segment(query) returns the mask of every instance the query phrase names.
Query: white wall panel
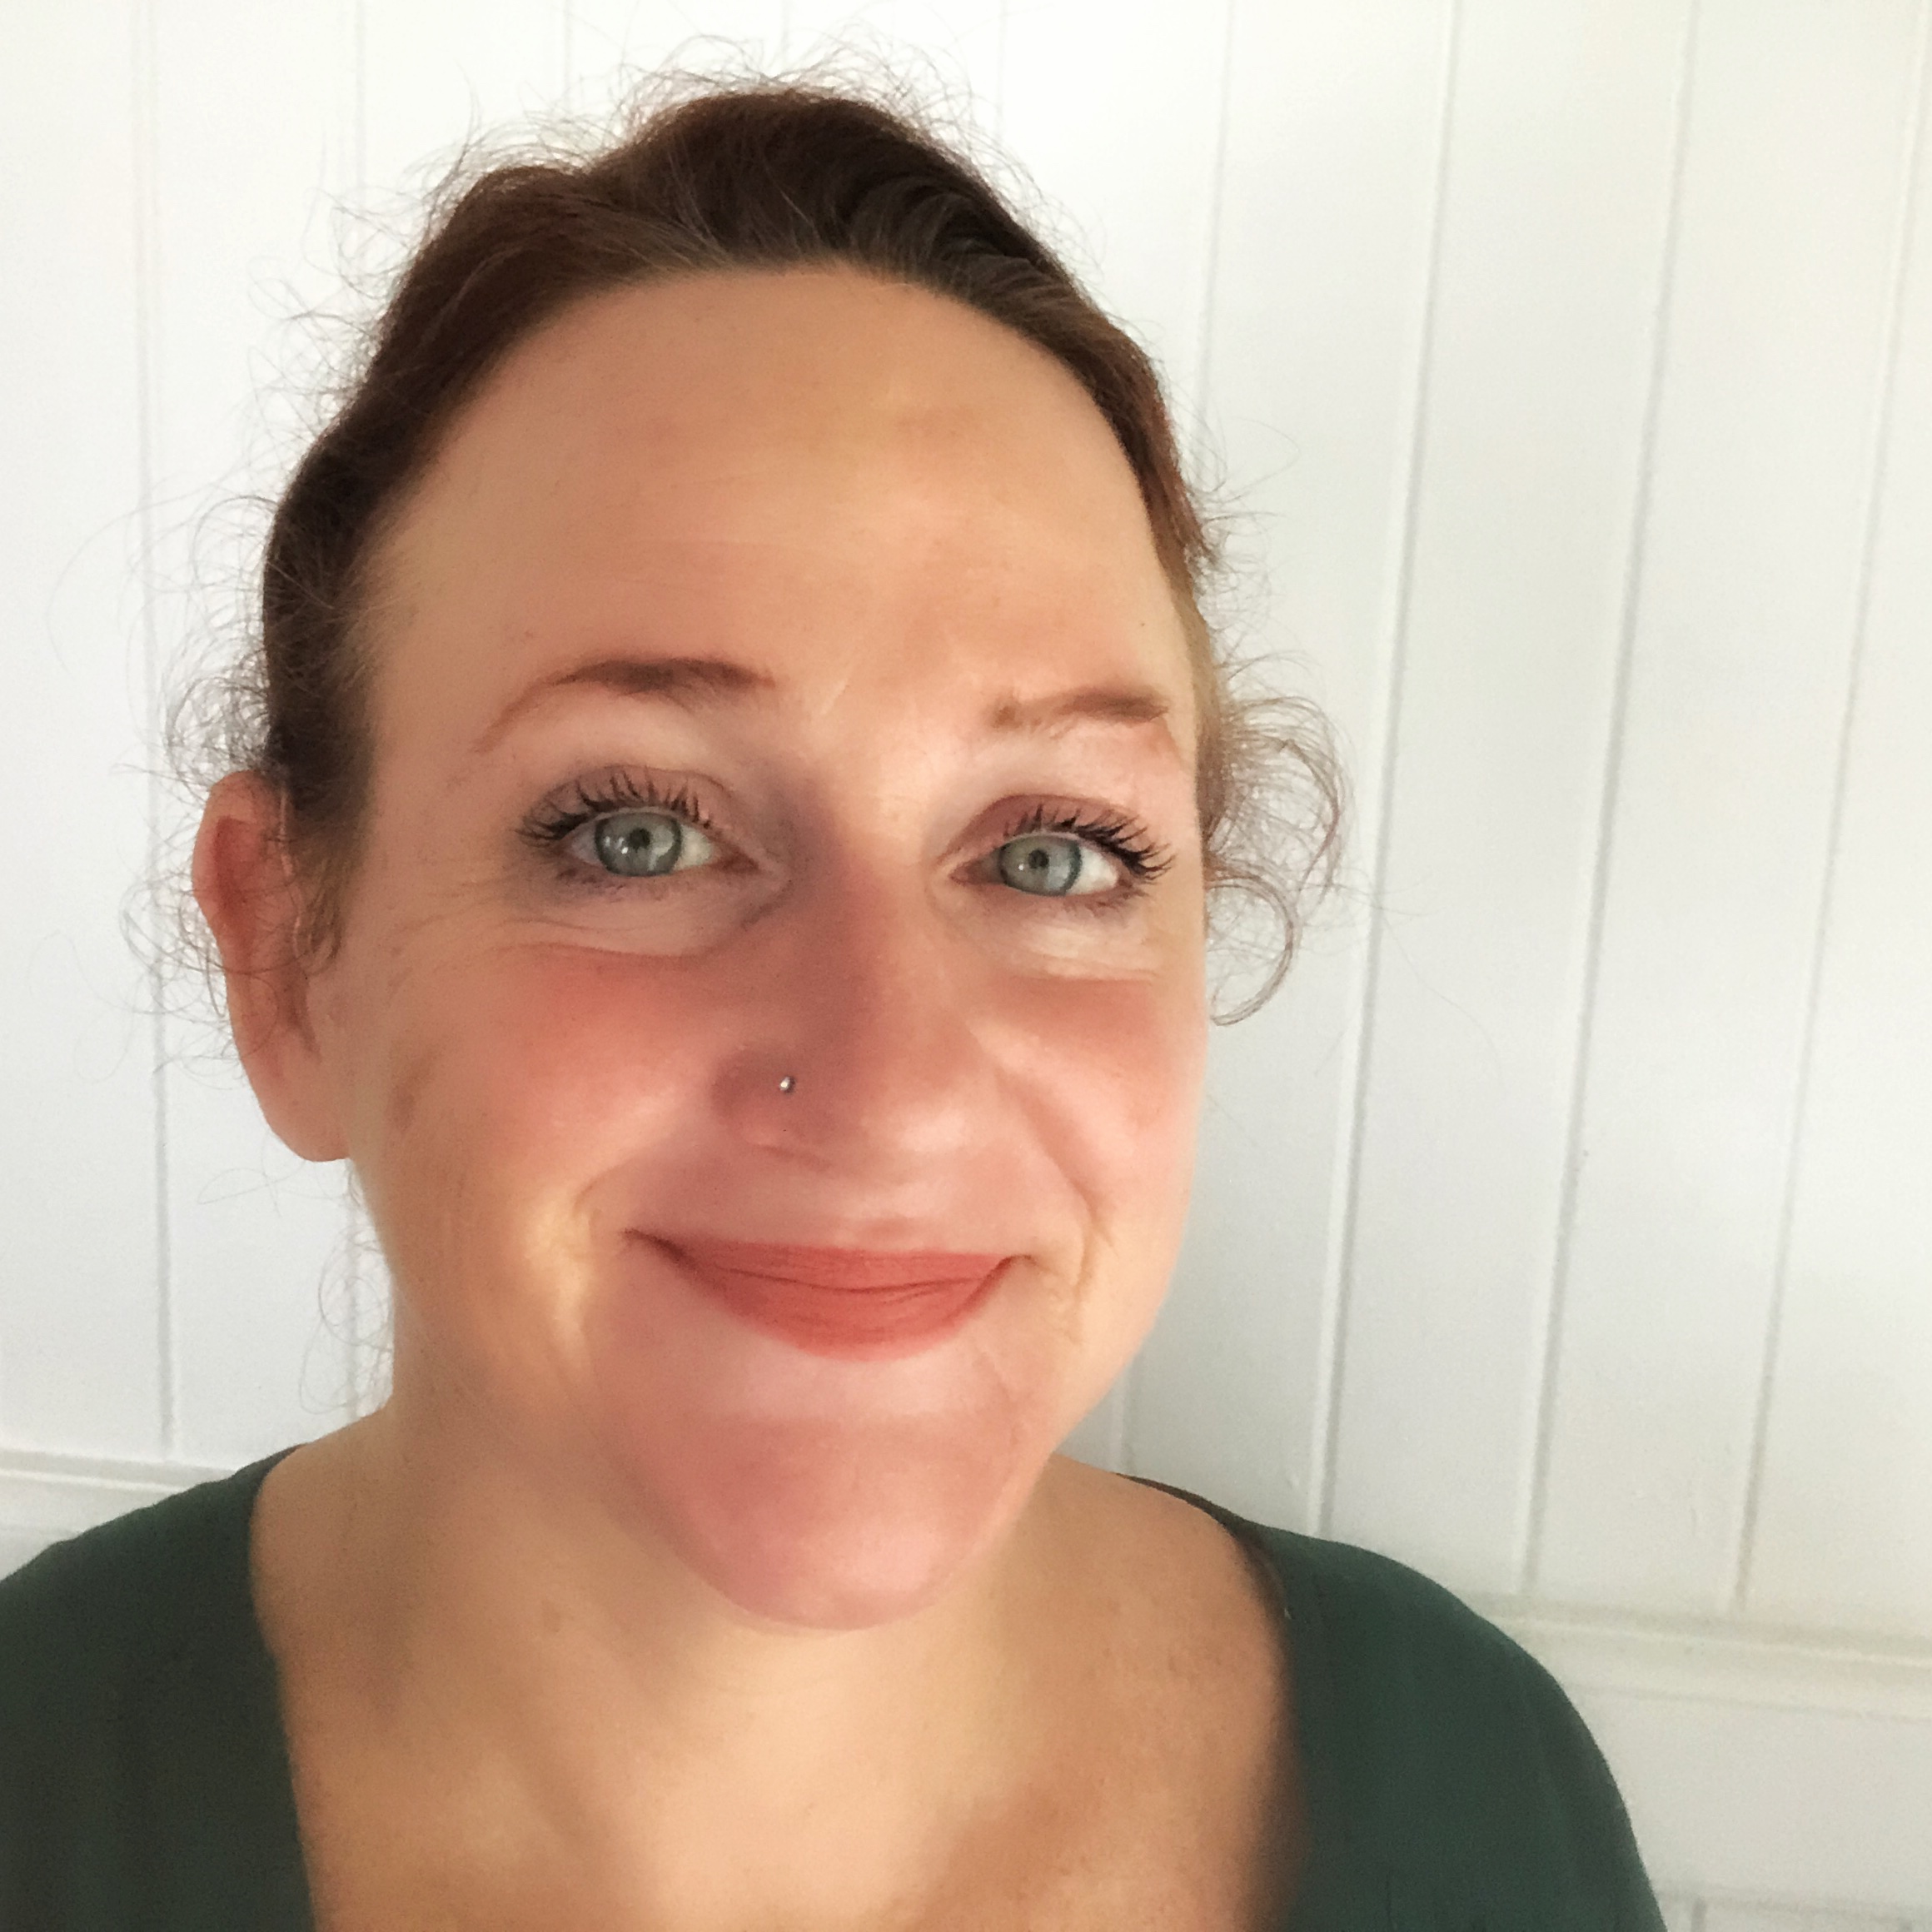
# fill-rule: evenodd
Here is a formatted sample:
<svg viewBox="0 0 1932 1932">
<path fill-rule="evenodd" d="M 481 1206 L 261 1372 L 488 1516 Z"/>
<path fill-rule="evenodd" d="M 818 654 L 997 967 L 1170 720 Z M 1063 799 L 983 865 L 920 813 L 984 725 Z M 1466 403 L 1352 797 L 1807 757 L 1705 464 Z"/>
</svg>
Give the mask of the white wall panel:
<svg viewBox="0 0 1932 1932">
<path fill-rule="evenodd" d="M 410 207 L 411 197 L 398 189 L 421 190 L 438 181 L 467 141 L 530 117 L 554 113 L 565 98 L 575 36 L 565 0 L 411 0 L 406 5 L 357 0 L 363 181 L 376 207 Z M 400 239 L 407 242 L 410 223 L 404 214 Z"/>
<path fill-rule="evenodd" d="M 1401 553 L 1436 181 L 1449 7 L 1378 0 L 1347 7 L 1242 0 L 1234 22 L 1211 326 L 1204 346 L 1209 424 L 1235 519 L 1227 535 L 1238 567 L 1267 586 L 1234 607 L 1242 653 L 1262 657 L 1271 688 L 1317 695 L 1356 768 L 1378 742 L 1392 618 L 1387 585 Z M 1173 1289 L 1141 1360 L 1132 1447 L 1136 1466 L 1278 1524 L 1316 1527 L 1327 1433 L 1327 1359 L 1339 1218 L 1336 1181 L 1351 1113 L 1364 928 L 1357 884 L 1327 908 L 1282 994 L 1257 1015 L 1213 1037 L 1188 1237 Z"/>
<path fill-rule="evenodd" d="M 1007 7 L 1001 0 L 789 0 L 785 8 L 785 57 L 788 62 L 850 62 L 862 72 L 871 67 L 890 72 L 904 72 L 926 91 L 935 86 L 943 99 L 965 111 L 969 123 L 988 135 L 998 127 Z"/>
<path fill-rule="evenodd" d="M 1701 1696 L 1665 1696 L 1573 1685 L 1571 1690 L 1620 1781 L 1651 1875 L 1661 1889 L 1706 1899 L 1727 1894 L 1771 1902 L 1815 1903 L 1865 1917 L 1896 1918 L 1922 1910 L 1932 1895 L 1932 1839 L 1923 1828 L 1932 1803 L 1932 1720 L 1741 1704 Z"/>
<path fill-rule="evenodd" d="M 0 223 L 10 262 L 0 279 L 0 1440 L 124 1454 L 157 1453 L 162 1443 L 158 1352 L 157 1166 L 149 996 L 117 924 L 124 894 L 146 869 L 149 785 L 143 744 L 148 699 L 140 600 L 131 587 L 141 556 L 142 463 L 137 152 L 141 111 L 132 7 L 42 8 L 8 26 L 0 71 Z"/>
<path fill-rule="evenodd" d="M 301 1162 L 269 1132 L 238 1068 L 201 1060 L 167 1068 L 167 1093 L 174 1294 L 172 1297 L 172 1377 L 176 1405 L 173 1452 L 194 1463 L 237 1465 L 340 1425 L 353 1413 L 351 1340 L 356 1314 L 346 1271 L 348 1230 L 342 1168 Z"/>
<path fill-rule="evenodd" d="M 572 103 L 587 113 L 599 113 L 627 96 L 643 78 L 668 63 L 710 71 L 720 63 L 732 68 L 780 63 L 784 57 L 786 0 L 707 0 L 700 6 L 686 0 L 567 0 L 562 22 Z"/>
<path fill-rule="evenodd" d="M 1631 1616 L 1477 1600 L 1562 1681 L 1593 1729 L 1625 1795 L 1653 1880 L 1669 1895 L 1755 1907 L 1828 1906 L 1892 1917 L 1932 1897 L 1932 1837 L 1920 1827 L 1932 1813 L 1932 1645 L 1876 1638 L 1855 1641 L 1816 1631 L 1758 1628 L 1727 1620 Z"/>
<path fill-rule="evenodd" d="M 1153 349 L 1186 421 L 1196 396 L 1213 243 L 1232 0 L 1203 0 L 1190 9 L 1186 32 L 1176 32 L 1173 10 L 1164 0 L 1120 0 L 1108 8 L 1103 32 L 1083 7 L 1013 4 L 1006 25 L 1000 110 L 1003 142 L 1044 192 L 1046 226 L 1064 235 L 1073 268 L 1091 274 L 1106 306 Z"/>
<path fill-rule="evenodd" d="M 1591 876 L 1652 370 L 1656 308 L 1674 177 L 1686 22 L 1682 0 L 1467 0 L 1456 65 L 1413 524 L 1400 610 L 1401 686 L 1388 759 L 1376 960 L 1352 1238 L 1332 1523 L 1337 1534 L 1394 1550 L 1468 1587 L 1509 1588 L 1520 1563 L 1542 1371 L 1542 1317 L 1556 1246 L 1580 993 L 1586 970 Z"/>
<path fill-rule="evenodd" d="M 1788 1270 L 1747 1597 L 1751 1611 L 1790 1619 L 1932 1634 L 1932 152 L 1922 65 L 1914 224 L 1907 242 L 1884 471 L 1875 515 L 1869 592 L 1845 755 L 1844 789 L 1790 1229 Z"/>
<path fill-rule="evenodd" d="M 1858 584 L 1917 43 L 1917 8 L 1907 0 L 1704 0 L 1696 49 L 1677 263 L 1616 804 L 1562 1323 L 1540 1581 L 1554 1596 L 1713 1609 L 1730 1601 L 1760 1379 Z"/>
<path fill-rule="evenodd" d="M 1705 1908 L 1700 1932 L 1910 1932 L 1896 1916 L 1834 1910 L 1786 1910 L 1773 1906 L 1713 1901 Z"/>
<path fill-rule="evenodd" d="M 310 407 L 297 371 L 316 348 L 299 318 L 306 306 L 335 297 L 340 198 L 353 177 L 354 83 L 352 16 L 341 0 L 307 0 L 244 11 L 201 0 L 155 9 L 152 39 L 154 291 L 150 318 L 157 535 L 148 581 L 162 650 L 177 668 L 233 650 L 233 626 L 246 595 L 247 542 L 261 525 L 238 499 L 279 487 Z M 271 1137 L 232 1058 L 192 1024 L 171 1027 L 165 1077 L 170 1219 L 172 1449 L 192 1462 L 241 1461 L 335 1423 L 341 1407 L 305 1394 L 305 1367 L 318 1342 L 317 1285 L 344 1230 L 339 1174 L 304 1173 Z M 307 1375 L 308 1386 L 339 1396 L 346 1377 L 340 1351 Z M 161 829 L 175 849 L 192 830 L 170 807 Z"/>
</svg>

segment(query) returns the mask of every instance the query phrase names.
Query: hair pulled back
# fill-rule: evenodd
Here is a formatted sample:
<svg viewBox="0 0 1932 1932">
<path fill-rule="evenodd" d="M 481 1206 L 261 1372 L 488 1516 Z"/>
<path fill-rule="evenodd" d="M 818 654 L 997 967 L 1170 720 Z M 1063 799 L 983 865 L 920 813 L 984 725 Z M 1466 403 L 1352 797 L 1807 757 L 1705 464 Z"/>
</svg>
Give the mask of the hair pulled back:
<svg viewBox="0 0 1932 1932">
<path fill-rule="evenodd" d="M 1272 967 L 1247 1011 L 1278 983 L 1298 933 L 1301 895 L 1332 864 L 1340 810 L 1339 782 L 1317 713 L 1288 700 L 1238 698 L 1201 610 L 1215 550 L 1182 471 L 1171 420 L 1152 363 L 972 165 L 898 110 L 838 87 L 794 82 L 715 82 L 635 118 L 617 142 L 590 153 L 490 167 L 447 198 L 396 283 L 341 406 L 301 458 L 274 512 L 262 564 L 258 645 L 232 687 L 246 715 L 228 719 L 229 758 L 274 787 L 309 910 L 297 944 L 313 959 L 336 944 L 360 845 L 372 757 L 367 694 L 374 668 L 358 626 L 372 552 L 454 417 L 505 355 L 576 299 L 665 276 L 840 264 L 951 296 L 1030 340 L 1068 369 L 1102 411 L 1138 480 L 1155 544 L 1186 627 L 1199 713 L 1197 795 L 1211 889 L 1243 888 L 1276 915 Z M 1301 805 L 1292 819 L 1264 802 L 1286 763 Z"/>
</svg>

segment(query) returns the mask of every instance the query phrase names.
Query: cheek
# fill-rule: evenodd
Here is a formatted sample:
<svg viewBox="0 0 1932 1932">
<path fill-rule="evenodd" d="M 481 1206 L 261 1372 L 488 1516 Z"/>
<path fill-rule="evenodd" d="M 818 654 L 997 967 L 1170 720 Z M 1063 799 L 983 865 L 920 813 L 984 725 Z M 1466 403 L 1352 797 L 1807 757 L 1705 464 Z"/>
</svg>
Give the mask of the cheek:
<svg viewBox="0 0 1932 1932">
<path fill-rule="evenodd" d="M 701 966 L 578 949 L 545 947 L 499 955 L 486 964 L 438 960 L 385 987 L 380 1060 L 362 1070 L 357 1157 L 366 1168 L 432 1164 L 446 1178 L 486 1173 L 514 1194 L 584 1181 L 660 1143 L 671 1148 L 710 1128 L 720 1071 L 779 1003 L 741 988 L 734 998 Z M 990 1092 L 1024 1117 L 1080 1194 L 1095 1208 L 1123 1213 L 1185 1196 L 1205 1053 L 1205 1008 L 1192 983 L 1043 980 L 984 992 L 964 1018 L 998 1076 Z M 1017 1123 L 988 1118 L 984 1132 L 1009 1131 Z"/>
<path fill-rule="evenodd" d="M 1189 988 L 1138 982 L 1035 987 L 990 1029 L 1008 1081 L 1058 1155 L 1060 1163 L 1094 1208 L 1133 1220 L 1185 1203 L 1205 1058 L 1206 1015 L 1202 998 Z"/>
<path fill-rule="evenodd" d="M 715 1054 L 713 1007 L 689 975 L 610 955 L 533 949 L 423 959 L 386 983 L 372 1045 L 357 1070 L 352 1155 L 396 1280 L 417 1307 L 443 1306 L 472 1327 L 537 1294 L 560 1317 L 588 1291 L 593 1263 L 580 1206 L 600 1175 L 670 1143 L 702 1108 Z"/>
<path fill-rule="evenodd" d="M 727 1126 L 716 1117 L 720 1073 L 750 1040 L 828 1033 L 825 1012 L 784 1015 L 782 988 L 720 970 L 715 962 L 667 960 L 579 947 L 535 945 L 493 950 L 431 948 L 363 995 L 362 1063 L 355 1068 L 354 1153 L 367 1183 L 407 1173 L 416 1185 L 487 1186 L 527 1205 L 661 1148 L 673 1153 Z M 1096 1214 L 1137 1221 L 1172 1217 L 1184 1208 L 1205 1055 L 1206 1014 L 1198 973 L 1182 972 L 1118 980 L 992 975 L 953 990 L 964 1009 L 929 1032 L 913 1024 L 827 1045 L 834 1088 L 848 1057 L 916 1055 L 932 1038 L 965 1038 L 993 1076 L 980 1090 L 988 1117 L 973 1124 L 987 1137 L 1024 1133 Z M 951 1054 L 933 1078 L 955 1078 Z"/>
<path fill-rule="evenodd" d="M 443 1351 L 464 1357 L 511 1401 L 555 1406 L 585 1369 L 592 1312 L 610 1277 L 614 1234 L 625 1225 L 658 1225 L 766 1237 L 865 1193 L 879 1147 L 827 1164 L 745 1134 L 757 1123 L 735 1108 L 733 1067 L 749 1042 L 818 1033 L 817 1093 L 862 1115 L 950 1082 L 966 1099 L 957 1152 L 919 1194 L 939 1224 L 1039 1255 L 1048 1271 L 1038 1333 L 1002 1372 L 1013 1383 L 1061 1381 L 1070 1422 L 1103 1392 L 1154 1318 L 1185 1222 L 1205 1041 L 1203 998 L 1193 974 L 1108 981 L 963 973 L 952 982 L 953 1011 L 922 1028 L 912 1013 L 830 1040 L 831 1013 L 781 1011 L 809 974 L 660 959 L 554 944 L 467 949 L 426 945 L 371 999 L 352 1153 L 400 1291 Z M 874 1056 L 901 1065 L 860 1074 Z"/>
<path fill-rule="evenodd" d="M 1207 1023 L 1203 998 L 1188 984 L 1132 983 L 1038 989 L 995 1035 L 1009 1089 L 1027 1117 L 1028 1131 L 1081 1203 L 1087 1235 L 1078 1297 L 1103 1387 L 1153 1321 L 1178 1249 L 1190 1193 L 1197 1118 L 1204 1070 Z"/>
</svg>

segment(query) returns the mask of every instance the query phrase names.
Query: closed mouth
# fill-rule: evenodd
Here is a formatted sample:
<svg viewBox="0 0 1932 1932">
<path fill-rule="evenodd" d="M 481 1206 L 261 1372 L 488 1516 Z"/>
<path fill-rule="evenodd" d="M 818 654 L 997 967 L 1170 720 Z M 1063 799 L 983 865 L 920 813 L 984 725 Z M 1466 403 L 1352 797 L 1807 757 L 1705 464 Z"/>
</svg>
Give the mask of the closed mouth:
<svg viewBox="0 0 1932 1932">
<path fill-rule="evenodd" d="M 689 1276 L 743 1318 L 811 1352 L 850 1357 L 903 1353 L 955 1327 L 988 1290 L 1007 1256 L 950 1251 L 885 1251 L 650 1237 Z"/>
</svg>

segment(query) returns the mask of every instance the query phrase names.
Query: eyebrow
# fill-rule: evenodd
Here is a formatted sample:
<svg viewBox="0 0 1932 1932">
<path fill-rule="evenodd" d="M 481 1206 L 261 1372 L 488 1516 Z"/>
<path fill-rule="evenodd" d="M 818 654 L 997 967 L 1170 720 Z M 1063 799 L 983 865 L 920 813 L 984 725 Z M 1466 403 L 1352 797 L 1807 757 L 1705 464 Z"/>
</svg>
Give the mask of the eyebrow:
<svg viewBox="0 0 1932 1932">
<path fill-rule="evenodd" d="M 1047 732 L 1078 721 L 1135 725 L 1160 721 L 1172 709 L 1168 699 L 1153 687 L 1143 685 L 1090 685 L 1029 702 L 1007 696 L 996 702 L 988 715 L 988 728 L 998 732 Z"/>
<path fill-rule="evenodd" d="M 554 690 L 585 686 L 633 697 L 662 697 L 680 703 L 753 695 L 774 689 L 774 680 L 767 675 L 728 660 L 687 656 L 655 658 L 615 657 L 593 661 L 538 680 L 511 700 L 478 738 L 471 754 L 479 756 L 490 750 L 520 714 Z"/>
<path fill-rule="evenodd" d="M 554 690 L 587 686 L 630 697 L 662 698 L 685 704 L 763 695 L 777 688 L 771 676 L 729 660 L 689 656 L 655 658 L 613 657 L 589 662 L 540 680 L 513 699 L 477 739 L 471 755 L 481 756 L 494 746 L 520 715 Z M 1161 721 L 1172 710 L 1168 698 L 1150 685 L 1095 685 L 1027 701 L 1008 695 L 996 700 L 986 714 L 987 729 L 998 734 L 1052 733 L 1073 724 L 1091 722 L 1133 726 Z"/>
</svg>

